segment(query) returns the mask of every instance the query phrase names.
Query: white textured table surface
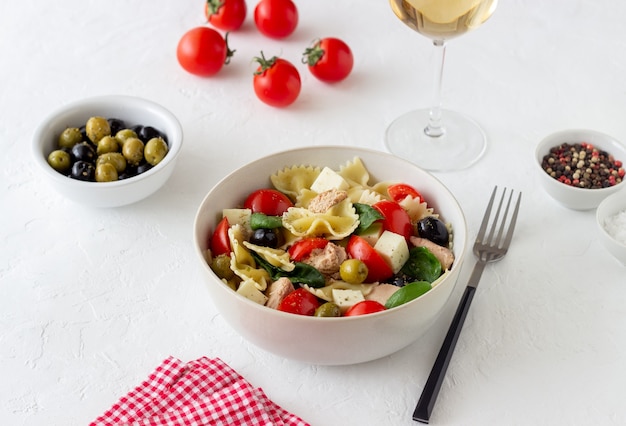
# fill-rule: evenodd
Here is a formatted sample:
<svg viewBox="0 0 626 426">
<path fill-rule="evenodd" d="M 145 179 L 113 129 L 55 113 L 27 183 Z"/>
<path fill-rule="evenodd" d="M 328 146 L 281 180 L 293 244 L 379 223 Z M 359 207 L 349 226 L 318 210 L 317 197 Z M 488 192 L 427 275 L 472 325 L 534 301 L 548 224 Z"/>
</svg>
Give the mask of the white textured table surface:
<svg viewBox="0 0 626 426">
<path fill-rule="evenodd" d="M 193 216 L 204 194 L 227 172 L 262 155 L 291 147 L 328 144 L 355 145 L 384 150 L 383 130 L 396 116 L 414 107 L 428 106 L 431 92 L 431 45 L 395 19 L 386 0 L 297 1 L 301 19 L 296 33 L 285 41 L 272 41 L 257 34 L 250 12 L 242 30 L 231 34 L 230 43 L 237 51 L 233 62 L 216 77 L 204 80 L 185 73 L 176 62 L 175 47 L 184 31 L 203 23 L 202 1 L 155 0 L 151 2 L 63 0 L 52 2 L 20 0 L 0 4 L 0 145 L 0 425 L 85 425 L 138 383 L 168 354 L 186 361 L 203 356 L 220 357 L 279 404 L 315 425 L 410 425 L 413 410 L 474 261 L 469 257 L 445 315 L 424 338 L 393 356 L 357 366 L 317 367 L 280 359 L 242 341 L 217 314 L 200 280 L 191 243 Z M 491 187 L 497 183 L 524 191 L 523 207 L 513 246 L 505 260 L 486 269 L 442 388 L 431 423 L 441 425 L 626 425 L 626 270 L 604 251 L 597 238 L 593 212 L 573 212 L 559 206 L 539 187 L 531 160 L 535 142 L 552 131 L 575 127 L 593 128 L 626 140 L 626 3 L 615 1 L 502 1 L 493 17 L 482 28 L 450 43 L 444 82 L 445 105 L 471 114 L 489 134 L 489 148 L 483 159 L 467 171 L 436 174 L 452 190 L 464 208 L 473 239 Z M 89 209 L 64 200 L 46 185 L 30 157 L 30 139 L 37 122 L 61 103 L 98 94 L 132 94 L 160 102 L 176 114 L 184 128 L 185 142 L 174 176 L 158 194 L 134 205 L 110 210 Z M 300 69 L 304 87 L 297 103 L 282 111 L 268 107 L 256 100 L 251 85 L 252 59 L 260 50 L 292 60 Z M 303 48 L 320 36 L 338 36 L 349 43 L 356 57 L 353 74 L 342 84 L 327 87 L 310 76 L 299 61 Z"/>
</svg>

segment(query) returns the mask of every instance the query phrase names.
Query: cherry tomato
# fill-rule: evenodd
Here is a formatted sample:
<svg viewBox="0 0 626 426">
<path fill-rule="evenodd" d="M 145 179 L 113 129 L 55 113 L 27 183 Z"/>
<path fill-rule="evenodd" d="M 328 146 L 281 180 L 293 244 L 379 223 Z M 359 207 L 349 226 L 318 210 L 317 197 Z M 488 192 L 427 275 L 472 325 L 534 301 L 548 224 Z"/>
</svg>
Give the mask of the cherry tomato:
<svg viewBox="0 0 626 426">
<path fill-rule="evenodd" d="M 353 316 L 369 314 L 380 312 L 386 310 L 385 306 L 378 302 L 373 300 L 365 300 L 355 304 L 347 310 L 344 314 L 344 316 Z"/>
<path fill-rule="evenodd" d="M 314 315 L 315 311 L 320 305 L 319 299 L 304 288 L 300 288 L 290 293 L 282 300 L 277 309 L 286 312 L 294 314 L 312 316 Z"/>
<path fill-rule="evenodd" d="M 408 196 L 412 196 L 412 198 L 417 200 L 422 203 L 424 200 L 421 194 L 413 187 L 407 184 L 401 183 L 389 185 L 387 190 L 389 195 L 393 201 L 398 202 L 404 200 Z"/>
<path fill-rule="evenodd" d="M 385 230 L 404 236 L 407 241 L 413 234 L 413 226 L 411 222 L 410 217 L 404 208 L 396 202 L 388 200 L 382 200 L 371 206 L 383 215 L 382 223 Z"/>
<path fill-rule="evenodd" d="M 308 256 L 313 250 L 318 249 L 322 249 L 330 242 L 326 239 L 321 237 L 311 237 L 313 238 L 308 238 L 298 241 L 291 246 L 288 250 L 289 255 L 292 260 L 296 261 L 300 261 L 304 258 Z"/>
<path fill-rule="evenodd" d="M 252 213 L 262 213 L 269 216 L 281 216 L 289 207 L 293 207 L 293 204 L 287 196 L 279 191 L 272 189 L 260 189 L 251 193 L 244 202 L 244 208 L 251 209 Z"/>
<path fill-rule="evenodd" d="M 322 81 L 329 82 L 337 82 L 346 78 L 350 73 L 353 67 L 354 60 L 353 55 L 348 45 L 340 39 L 329 37 L 316 41 L 313 47 L 308 48 L 304 51 L 303 58 L 303 63 L 308 64 L 309 71 L 317 78 Z"/>
<path fill-rule="evenodd" d="M 285 107 L 293 103 L 299 95 L 301 88 L 301 81 L 300 76 L 296 68 L 289 62 L 280 58 L 274 57 L 266 60 L 261 51 L 261 57 L 255 58 L 260 65 L 254 75 L 253 83 L 255 92 L 258 98 L 263 102 L 274 107 Z"/>
<path fill-rule="evenodd" d="M 350 238 L 346 247 L 346 251 L 351 258 L 358 259 L 362 261 L 367 266 L 368 274 L 365 281 L 369 283 L 383 281 L 393 276 L 393 272 L 391 268 L 379 253 L 363 238 L 353 234 Z"/>
<path fill-rule="evenodd" d="M 228 236 L 228 230 L 230 227 L 228 220 L 225 216 L 218 224 L 210 239 L 210 246 L 211 252 L 214 257 L 221 254 L 225 254 L 230 255 L 231 249 L 230 244 L 230 240 Z"/>
<path fill-rule="evenodd" d="M 246 17 L 247 9 L 245 0 L 206 0 L 205 14 L 209 23 L 218 28 L 225 31 L 231 31 L 239 29 L 242 25 Z"/>
<path fill-rule="evenodd" d="M 259 31 L 266 36 L 273 38 L 283 38 L 288 36 L 293 33 L 298 23 L 298 12 L 296 7 L 292 0 L 261 0 L 256 6 L 254 12 L 254 21 Z"/>
<path fill-rule="evenodd" d="M 223 66 L 229 62 L 230 58 L 234 53 L 228 49 L 227 39 L 223 38 L 220 33 L 213 29 L 208 27 L 196 27 L 185 33 L 178 43 L 177 50 L 177 58 L 181 66 L 188 72 L 195 75 L 204 76 L 211 76 L 217 73 Z"/>
</svg>

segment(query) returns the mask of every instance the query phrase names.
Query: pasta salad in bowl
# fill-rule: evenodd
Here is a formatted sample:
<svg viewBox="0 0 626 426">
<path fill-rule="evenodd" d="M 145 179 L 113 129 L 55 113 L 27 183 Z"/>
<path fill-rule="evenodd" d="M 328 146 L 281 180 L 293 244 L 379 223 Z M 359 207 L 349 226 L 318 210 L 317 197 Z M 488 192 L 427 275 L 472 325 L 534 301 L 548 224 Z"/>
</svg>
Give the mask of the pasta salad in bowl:
<svg viewBox="0 0 626 426">
<path fill-rule="evenodd" d="M 412 164 L 386 153 L 352 147 L 326 146 L 286 151 L 257 160 L 231 173 L 209 192 L 198 209 L 194 225 L 194 244 L 213 303 L 227 322 L 251 343 L 277 355 L 304 362 L 336 365 L 363 362 L 386 356 L 410 344 L 421 336 L 435 320 L 452 292 L 463 260 L 466 243 L 466 226 L 463 213 L 454 197 L 436 178 Z"/>
</svg>

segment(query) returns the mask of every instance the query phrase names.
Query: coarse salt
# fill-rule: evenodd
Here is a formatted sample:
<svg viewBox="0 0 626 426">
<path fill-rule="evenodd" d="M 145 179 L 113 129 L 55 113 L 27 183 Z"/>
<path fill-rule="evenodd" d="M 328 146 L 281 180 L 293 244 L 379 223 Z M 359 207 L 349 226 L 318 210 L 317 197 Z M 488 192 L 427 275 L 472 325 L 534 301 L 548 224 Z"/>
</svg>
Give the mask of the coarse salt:
<svg viewBox="0 0 626 426">
<path fill-rule="evenodd" d="M 616 240 L 621 244 L 626 245 L 626 209 L 606 218 L 604 224 L 606 231 Z"/>
</svg>

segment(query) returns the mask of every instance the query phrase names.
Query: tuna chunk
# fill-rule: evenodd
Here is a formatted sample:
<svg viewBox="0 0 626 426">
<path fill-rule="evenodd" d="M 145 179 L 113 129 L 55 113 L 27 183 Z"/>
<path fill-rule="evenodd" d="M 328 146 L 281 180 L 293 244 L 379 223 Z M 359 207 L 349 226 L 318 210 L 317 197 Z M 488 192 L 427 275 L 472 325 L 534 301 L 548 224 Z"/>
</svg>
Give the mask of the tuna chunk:
<svg viewBox="0 0 626 426">
<path fill-rule="evenodd" d="M 391 284 L 387 284 L 383 283 L 375 286 L 369 294 L 365 296 L 365 300 L 373 300 L 378 302 L 384 305 L 391 295 L 400 289 L 400 287 Z"/>
<path fill-rule="evenodd" d="M 440 262 L 442 266 L 443 270 L 449 270 L 454 260 L 454 256 L 453 252 L 449 249 L 445 247 L 438 245 L 427 239 L 413 236 L 410 239 L 410 241 L 414 246 L 419 247 L 424 247 L 428 249 Z"/>
<path fill-rule="evenodd" d="M 282 301 L 287 295 L 295 290 L 295 289 L 292 283 L 287 277 L 282 277 L 275 281 L 270 284 L 267 291 L 268 299 L 266 306 L 271 308 L 276 309 Z"/>
<path fill-rule="evenodd" d="M 338 204 L 347 198 L 347 193 L 348 192 L 336 189 L 332 189 L 323 192 L 315 196 L 309 203 L 308 208 L 311 212 L 318 213 L 324 213 L 334 206 Z"/>
<path fill-rule="evenodd" d="M 323 274 L 328 275 L 332 275 L 339 272 L 341 263 L 347 259 L 347 254 L 344 248 L 330 242 L 322 249 L 316 249 L 312 251 L 310 256 L 302 261 L 316 268 Z"/>
</svg>

